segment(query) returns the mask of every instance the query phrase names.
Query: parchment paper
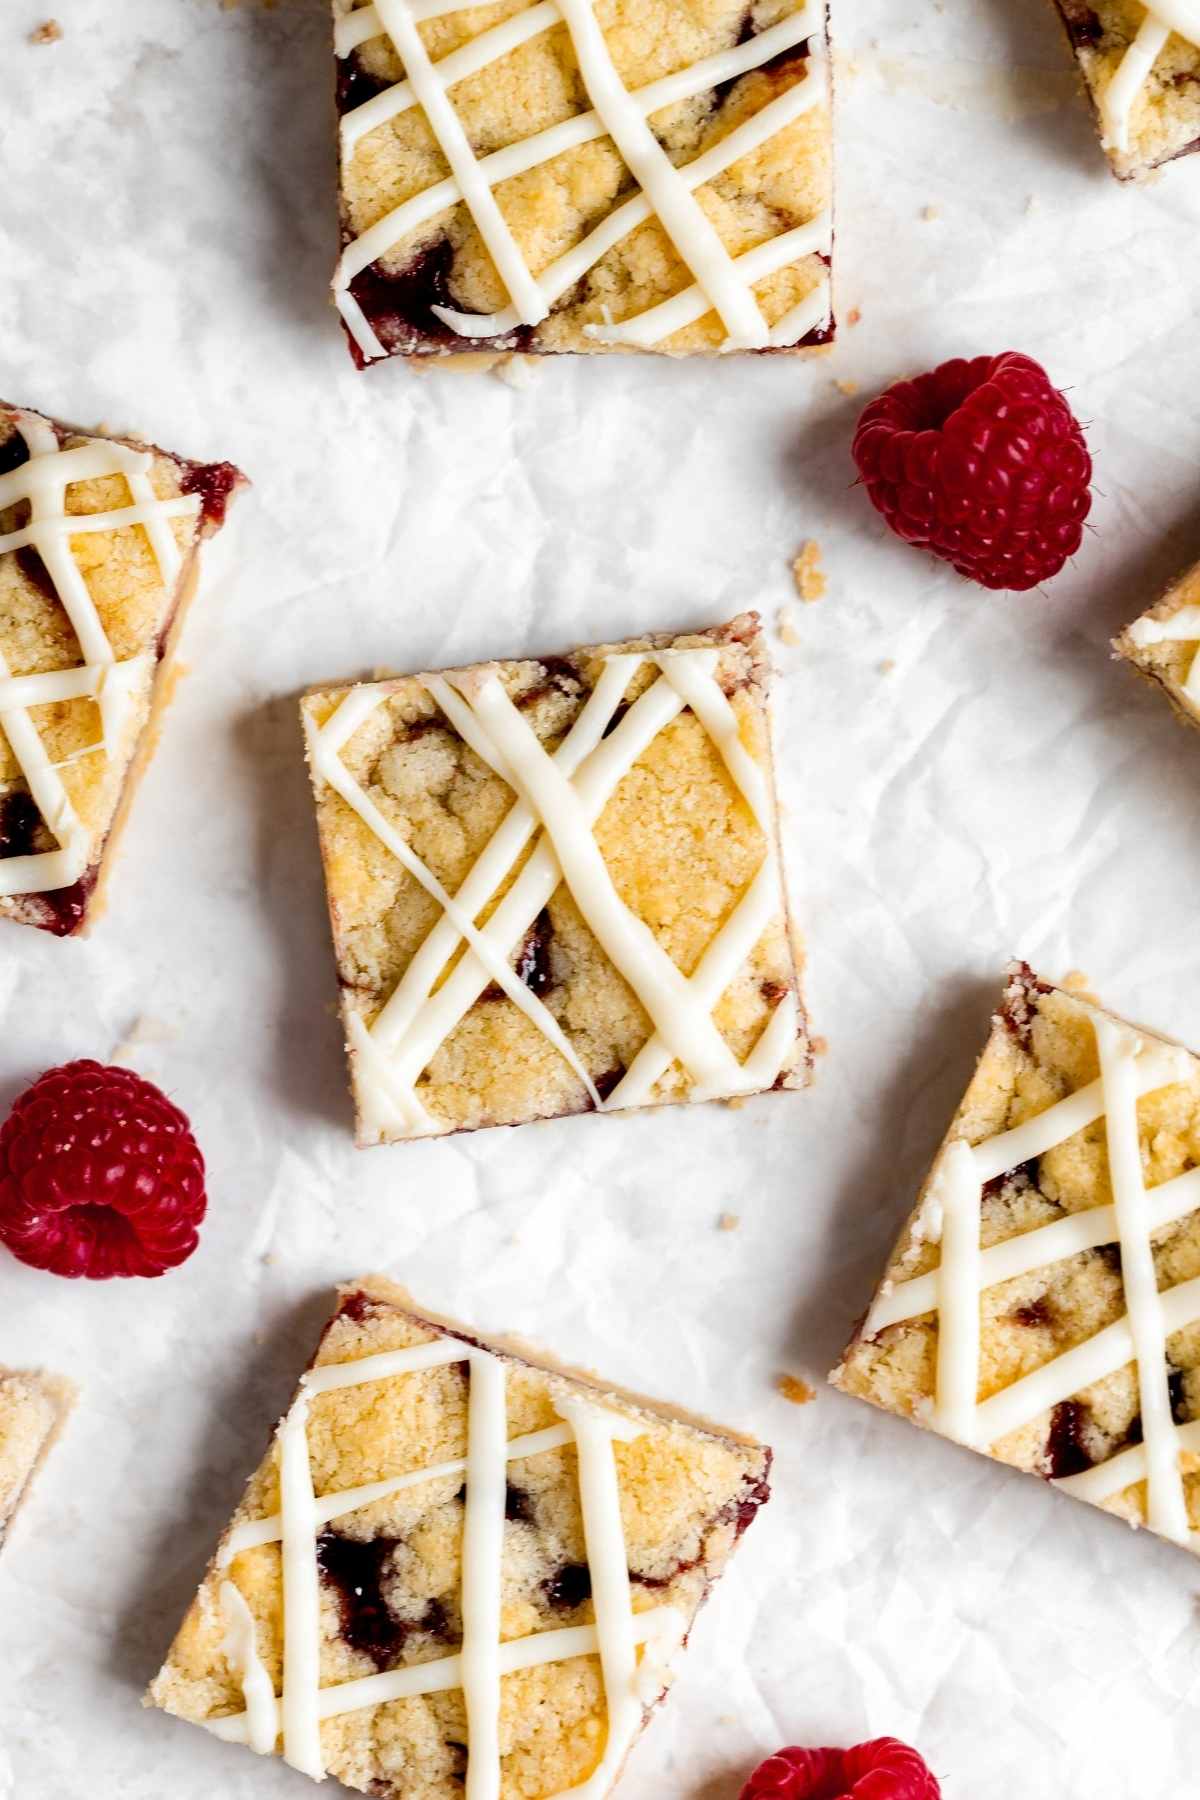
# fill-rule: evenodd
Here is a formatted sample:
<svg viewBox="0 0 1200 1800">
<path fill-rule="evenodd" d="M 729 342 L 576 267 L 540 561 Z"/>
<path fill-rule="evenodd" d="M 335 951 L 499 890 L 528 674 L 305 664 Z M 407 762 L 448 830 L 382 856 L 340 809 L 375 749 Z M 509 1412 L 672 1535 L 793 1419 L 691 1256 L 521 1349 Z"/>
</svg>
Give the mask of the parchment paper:
<svg viewBox="0 0 1200 1800">
<path fill-rule="evenodd" d="M 1018 951 L 1054 977 L 1082 967 L 1110 1005 L 1200 1042 L 1200 746 L 1106 654 L 1108 641 L 1200 547 L 1200 157 L 1139 192 L 1110 179 L 1045 0 L 842 0 L 837 7 L 840 344 L 825 361 L 556 361 L 530 381 L 352 368 L 325 297 L 335 230 L 327 23 L 320 0 L 227 9 L 211 0 L 6 0 L 0 25 L 0 393 L 73 420 L 138 429 L 191 455 L 234 458 L 256 482 L 215 551 L 182 652 L 189 667 L 132 820 L 103 923 L 82 944 L 1 928 L 0 1105 L 47 1064 L 117 1053 L 166 1086 L 190 1112 L 210 1165 L 211 1211 L 197 1256 L 162 1283 L 67 1285 L 0 1257 L 0 1362 L 50 1365 L 79 1379 L 84 1398 L 0 1564 L 0 1766 L 18 1800 L 303 1800 L 305 1779 L 137 1706 L 324 1316 L 334 1279 L 383 1267 L 427 1302 L 761 1434 L 777 1447 L 776 1493 L 700 1623 L 676 1693 L 634 1754 L 622 1795 L 733 1800 L 746 1770 L 772 1747 L 895 1732 L 926 1752 L 952 1800 L 1169 1800 L 1193 1789 L 1200 1744 L 1199 1576 L 1183 1554 L 829 1391 L 798 1409 L 774 1391 L 782 1371 L 820 1381 L 845 1339 L 971 1067 L 1007 956 Z M 808 940 L 811 1016 L 829 1044 L 812 1091 L 744 1105 L 578 1120 L 364 1154 L 353 1150 L 326 921 L 293 696 L 309 681 L 568 646 L 604 635 L 715 622 L 748 605 L 792 621 L 777 651 L 776 714 L 790 879 Z M 1042 358 L 1088 422 L 1100 491 L 1084 552 L 1047 595 L 990 597 L 891 539 L 851 484 L 849 434 L 862 402 L 886 382 L 950 356 L 1016 347 Z M 808 537 L 821 541 L 830 592 L 810 607 L 795 599 L 788 564 Z M 25 42 L 53 5 L 65 31 L 57 45 Z"/>
</svg>

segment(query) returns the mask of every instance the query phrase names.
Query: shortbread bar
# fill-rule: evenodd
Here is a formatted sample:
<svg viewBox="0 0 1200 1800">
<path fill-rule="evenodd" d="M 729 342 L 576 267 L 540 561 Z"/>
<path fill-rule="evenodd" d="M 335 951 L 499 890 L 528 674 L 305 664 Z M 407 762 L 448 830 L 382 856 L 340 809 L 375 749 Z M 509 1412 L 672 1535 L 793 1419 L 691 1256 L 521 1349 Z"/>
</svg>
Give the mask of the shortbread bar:
<svg viewBox="0 0 1200 1800">
<path fill-rule="evenodd" d="M 1200 729 L 1200 563 L 1169 589 L 1162 599 L 1136 620 L 1114 641 L 1114 649 L 1142 676 L 1164 692 L 1182 722 Z"/>
<path fill-rule="evenodd" d="M 672 355 L 815 347 L 831 341 L 831 125 L 825 0 L 709 0 L 685 7 L 665 0 L 333 0 L 340 136 L 342 252 L 334 280 L 334 296 L 358 365 L 393 355 L 429 359 L 464 352 L 654 351 Z"/>
<path fill-rule="evenodd" d="M 1079 992 L 1053 987 L 1019 964 L 1013 969 L 982 1058 L 864 1321 L 832 1378 L 837 1386 L 987 1454 L 1191 1549 L 1200 1525 L 1200 1063 L 1189 1051 L 1110 1015 Z"/>
<path fill-rule="evenodd" d="M 748 614 L 717 630 L 599 646 L 570 654 L 314 691 L 302 703 L 361 1142 L 373 1143 L 580 1112 L 749 1093 L 805 1083 L 810 1059 L 778 850 L 766 700 L 768 669 L 757 618 Z"/>
<path fill-rule="evenodd" d="M 382 1800 L 461 1800 L 462 1794 L 548 1800 L 568 1792 L 607 1796 L 650 1712 L 663 1695 L 697 1612 L 768 1492 L 770 1453 L 764 1446 L 555 1367 L 516 1345 L 492 1342 L 416 1308 L 404 1290 L 377 1276 L 345 1289 L 315 1359 L 227 1531 L 147 1701 L 215 1733 Z"/>
<path fill-rule="evenodd" d="M 58 1435 L 75 1401 L 75 1391 L 71 1383 L 43 1372 L 19 1371 L 0 1368 L 0 1548 L 21 1502 L 26 1498 L 39 1468 Z"/>
<path fill-rule="evenodd" d="M 1200 0 L 1153 0 L 1149 7 L 1140 0 L 1056 0 L 1096 118 L 1101 141 L 1114 173 L 1122 180 L 1142 179 L 1164 163 L 1200 149 Z"/>
<path fill-rule="evenodd" d="M 0 916 L 63 936 L 82 931 L 97 915 L 115 841 L 138 776 L 153 745 L 155 715 L 167 698 L 170 654 L 196 582 L 199 543 L 222 526 L 229 497 L 243 479 L 231 465 L 191 462 L 133 440 L 85 433 L 32 412 L 0 403 Z"/>
</svg>

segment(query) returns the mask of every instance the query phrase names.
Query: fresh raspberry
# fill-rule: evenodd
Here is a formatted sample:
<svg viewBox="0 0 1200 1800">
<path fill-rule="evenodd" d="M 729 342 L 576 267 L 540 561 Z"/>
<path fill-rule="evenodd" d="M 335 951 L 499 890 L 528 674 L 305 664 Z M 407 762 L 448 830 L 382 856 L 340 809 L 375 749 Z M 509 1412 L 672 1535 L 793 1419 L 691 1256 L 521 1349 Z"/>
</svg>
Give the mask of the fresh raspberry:
<svg viewBox="0 0 1200 1800">
<path fill-rule="evenodd" d="M 767 1759 L 754 1771 L 741 1793 L 740 1800 L 940 1800 L 940 1786 L 918 1753 L 894 1738 L 877 1738 L 849 1749 L 785 1747 Z"/>
<path fill-rule="evenodd" d="M 1056 574 L 1079 547 L 1091 502 L 1092 464 L 1080 426 L 1064 398 L 1035 360 L 1011 350 L 994 357 L 952 360 L 915 379 L 896 383 L 863 410 L 851 452 L 872 502 L 898 536 L 952 563 L 958 572 L 992 589 L 1028 590 Z"/>
<path fill-rule="evenodd" d="M 0 1240 L 22 1262 L 67 1277 L 157 1276 L 185 1261 L 195 1249 L 206 1206 L 203 1158 L 184 1114 L 154 1085 L 129 1070 L 82 1059 L 45 1072 L 18 1099 L 0 1133 Z"/>
</svg>

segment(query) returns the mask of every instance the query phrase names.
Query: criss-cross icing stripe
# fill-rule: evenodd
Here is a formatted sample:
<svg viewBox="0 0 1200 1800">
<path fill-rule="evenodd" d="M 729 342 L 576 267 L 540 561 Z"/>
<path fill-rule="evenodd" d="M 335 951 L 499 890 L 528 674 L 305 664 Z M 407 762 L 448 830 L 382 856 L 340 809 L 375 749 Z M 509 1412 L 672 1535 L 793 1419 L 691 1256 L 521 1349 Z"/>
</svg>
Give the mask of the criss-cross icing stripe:
<svg viewBox="0 0 1200 1800">
<path fill-rule="evenodd" d="M 37 551 L 80 646 L 82 666 L 16 677 L 0 651 L 0 733 L 6 738 L 38 812 L 59 846 L 51 851 L 0 858 L 0 896 L 52 892 L 72 885 L 86 873 L 91 837 L 72 804 L 57 765 L 48 756 L 30 708 L 82 698 L 94 698 L 100 717 L 100 742 L 92 748 L 117 757 L 153 658 L 144 654 L 118 662 L 70 545 L 74 536 L 137 527 L 144 529 L 165 587 L 177 579 L 183 560 L 169 523 L 172 518 L 197 515 L 202 503 L 199 494 L 159 500 L 150 481 L 152 454 L 100 439 L 62 450 L 52 425 L 35 415 L 17 411 L 9 416 L 30 453 L 26 462 L 0 476 L 0 512 L 21 502 L 29 505 L 29 523 L 0 537 L 0 554 L 28 547 Z M 116 474 L 124 477 L 133 503 L 95 515 L 67 514 L 65 502 L 69 485 Z"/>
<path fill-rule="evenodd" d="M 375 36 L 389 36 L 406 69 L 406 77 L 345 114 L 341 123 L 342 155 L 347 164 L 366 135 L 414 106 L 421 105 L 452 172 L 448 177 L 402 202 L 346 245 L 334 278 L 335 300 L 360 351 L 368 360 L 387 354 L 350 289 L 357 275 L 446 208 L 465 201 L 510 297 L 510 305 L 486 316 L 434 305 L 434 314 L 462 337 L 484 340 L 542 320 L 558 298 L 629 232 L 655 215 L 695 281 L 684 307 L 665 313 L 660 306 L 622 324 L 623 336 L 599 327 L 592 333 L 606 341 L 649 347 L 713 310 L 725 326 L 724 349 L 790 344 L 828 322 L 829 279 L 769 328 L 752 291 L 755 283 L 813 251 L 827 256 L 832 241 L 829 214 L 735 259 L 728 252 L 693 191 L 776 135 L 827 95 L 827 75 L 817 55 L 808 74 L 691 164 L 676 169 L 646 122 L 654 112 L 763 66 L 776 56 L 809 41 L 817 30 L 814 0 L 805 0 L 795 14 L 749 39 L 631 93 L 621 81 L 589 0 L 540 0 L 479 35 L 435 64 L 430 60 L 417 31 L 417 21 L 455 11 L 474 0 L 383 0 L 337 19 L 334 47 L 343 58 Z M 494 198 L 495 185 L 551 160 L 569 149 L 610 136 L 642 191 L 620 204 L 576 246 L 536 275 L 529 269 Z M 550 29 L 566 26 L 593 109 L 482 157 L 475 157 L 446 90 Z"/>
<path fill-rule="evenodd" d="M 885 1285 L 870 1309 L 865 1335 L 931 1312 L 937 1314 L 938 1338 L 933 1424 L 948 1435 L 983 1449 L 1132 1362 L 1136 1368 L 1144 1442 L 1058 1485 L 1097 1502 L 1135 1481 L 1148 1479 L 1148 1520 L 1157 1532 L 1185 1545 L 1197 1541 L 1189 1526 L 1179 1452 L 1200 1448 L 1200 1429 L 1173 1423 L 1165 1346 L 1170 1335 L 1200 1319 L 1200 1277 L 1160 1291 L 1152 1253 L 1152 1233 L 1200 1208 L 1200 1168 L 1147 1192 L 1143 1183 L 1136 1103 L 1141 1095 L 1192 1077 L 1195 1066 L 1187 1051 L 1142 1037 L 1090 1008 L 1102 1072 L 1097 1079 L 1028 1121 L 974 1145 L 961 1138 L 946 1146 L 922 1206 L 922 1235 L 942 1248 L 937 1269 L 908 1281 Z M 980 1360 L 980 1297 L 982 1290 L 1100 1244 L 1120 1245 L 1126 1313 L 1113 1323 L 979 1403 L 977 1398 Z M 1104 1116 L 1113 1202 L 980 1249 L 981 1192 L 985 1184 L 1061 1143 Z"/>
<path fill-rule="evenodd" d="M 715 676 L 719 652 L 699 649 L 610 657 L 579 716 L 553 757 L 543 752 L 493 675 L 474 686 L 470 678 L 424 677 L 423 684 L 460 736 L 519 795 L 369 1029 L 353 1012 L 347 1022 L 364 1122 L 377 1132 L 425 1133 L 438 1129 L 417 1096 L 416 1084 L 438 1050 L 491 980 L 507 978 L 505 988 L 584 1081 L 595 1106 L 610 1109 L 643 1104 L 674 1060 L 692 1076 L 691 1098 L 769 1088 L 787 1064 L 799 1029 L 796 994 L 782 994 L 749 1057 L 740 1066 L 711 1019 L 714 1009 L 779 911 L 781 886 L 769 782 L 740 740 L 737 719 Z M 712 741 L 764 837 L 763 863 L 688 979 L 681 975 L 644 925 L 619 901 L 590 831 L 611 795 L 653 739 L 687 705 Z M 597 1096 L 552 1014 L 516 979 L 509 959 L 555 890 L 564 881 L 603 947 L 627 979 L 654 1023 L 655 1032 L 605 1101 Z M 353 689 L 319 730 L 307 725 L 311 764 L 389 847 L 402 843 L 406 868 L 416 856 L 391 827 L 377 829 L 378 810 L 344 766 L 341 749 L 384 698 L 385 689 Z M 661 674 L 612 726 L 632 677 L 645 659 L 656 662 Z M 532 852 L 484 925 L 470 924 L 494 899 L 532 838 L 540 833 Z M 465 939 L 467 949 L 446 979 L 434 988 L 448 961 Z M 440 899 L 442 890 L 426 870 L 421 883 Z"/>
<path fill-rule="evenodd" d="M 1197 644 L 1197 652 L 1191 660 L 1188 672 L 1182 685 L 1182 692 L 1200 708 L 1200 605 L 1193 604 L 1182 607 L 1165 619 L 1145 617 L 1137 619 L 1128 628 L 1129 639 L 1140 648 L 1164 642 L 1183 642 Z"/>
<path fill-rule="evenodd" d="M 558 1403 L 563 1424 L 510 1441 L 506 1439 L 505 1362 L 491 1353 L 447 1336 L 424 1344 L 310 1371 L 278 1433 L 281 1512 L 268 1536 L 241 1537 L 239 1549 L 282 1537 L 284 1648 L 282 1696 L 278 1702 L 258 1649 L 253 1616 L 235 1582 L 223 1580 L 218 1597 L 226 1625 L 225 1651 L 243 1687 L 245 1711 L 204 1722 L 215 1735 L 269 1753 L 282 1730 L 284 1759 L 318 1781 L 326 1774 L 320 1740 L 321 1721 L 398 1699 L 462 1688 L 468 1719 L 467 1800 L 498 1800 L 502 1776 L 499 1722 L 501 1680 L 517 1670 L 591 1654 L 600 1655 L 608 1718 L 604 1751 L 593 1775 L 570 1793 L 590 1799 L 605 1792 L 635 1737 L 644 1712 L 673 1674 L 672 1660 L 683 1640 L 684 1620 L 670 1605 L 633 1614 L 613 1445 L 644 1435 L 641 1423 L 573 1395 Z M 379 1482 L 320 1502 L 314 1501 L 307 1432 L 309 1408 L 319 1394 L 465 1362 L 470 1372 L 466 1456 L 416 1472 L 405 1482 L 428 1481 L 466 1469 L 462 1588 L 463 1645 L 457 1654 L 326 1687 L 319 1682 L 321 1639 L 316 1535 L 320 1523 L 394 1488 Z M 537 1632 L 507 1643 L 501 1639 L 501 1573 L 508 1460 L 576 1444 L 585 1545 L 594 1598 L 596 1625 Z M 238 1553 L 226 1544 L 221 1563 Z M 637 1647 L 647 1647 L 640 1670 Z"/>
<path fill-rule="evenodd" d="M 1200 0 L 1151 0 L 1139 29 L 1126 51 L 1099 102 L 1106 148 L 1128 152 L 1133 109 L 1172 31 L 1200 48 Z"/>
</svg>

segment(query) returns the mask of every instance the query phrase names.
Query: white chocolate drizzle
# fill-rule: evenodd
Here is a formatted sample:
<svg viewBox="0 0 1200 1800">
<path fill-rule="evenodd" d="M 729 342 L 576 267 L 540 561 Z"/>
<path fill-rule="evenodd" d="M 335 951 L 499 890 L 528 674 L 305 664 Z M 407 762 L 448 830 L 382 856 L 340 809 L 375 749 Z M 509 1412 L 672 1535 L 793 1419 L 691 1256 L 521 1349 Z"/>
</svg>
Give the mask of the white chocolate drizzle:
<svg viewBox="0 0 1200 1800">
<path fill-rule="evenodd" d="M 183 559 L 168 521 L 177 517 L 194 517 L 202 507 L 199 494 L 159 500 L 150 481 L 153 455 L 98 438 L 63 450 L 52 425 L 36 415 L 18 411 L 8 415 L 29 452 L 28 460 L 0 476 L 0 512 L 22 502 L 29 505 L 29 523 L 0 537 L 0 554 L 28 547 L 37 551 L 80 646 L 82 666 L 16 677 L 0 651 L 0 732 L 6 738 L 35 805 L 59 847 L 51 851 L 0 858 L 0 896 L 46 893 L 72 886 L 87 870 L 92 836 L 75 810 L 56 764 L 51 762 L 30 709 L 86 697 L 95 700 L 100 720 L 100 743 L 75 755 L 102 752 L 113 760 L 125 752 L 130 724 L 154 665 L 148 653 L 118 662 L 70 544 L 73 538 L 93 532 L 144 529 L 165 587 L 170 588 L 179 575 Z M 122 475 L 131 495 L 132 504 L 89 516 L 66 513 L 66 489 L 77 482 Z"/>
<path fill-rule="evenodd" d="M 770 1088 L 794 1052 L 799 1021 L 798 999 L 790 989 L 779 999 L 749 1056 L 740 1065 L 712 1020 L 715 1007 L 780 909 L 781 882 L 769 782 L 741 740 L 736 716 L 716 677 L 716 648 L 611 656 L 573 726 L 553 755 L 544 751 L 491 669 L 451 678 L 428 675 L 422 683 L 463 741 L 517 793 L 516 801 L 451 899 L 350 773 L 340 752 L 387 695 L 382 686 L 351 689 L 322 727 L 307 723 L 310 764 L 443 907 L 443 916 L 414 954 L 393 993 L 369 1028 L 352 1012 L 347 1025 L 363 1121 L 376 1134 L 426 1135 L 440 1129 L 417 1095 L 418 1078 L 490 981 L 497 981 L 569 1064 L 598 1110 L 645 1104 L 664 1073 L 676 1060 L 690 1077 L 689 1100 Z M 606 802 L 649 744 L 686 706 L 700 721 L 762 833 L 765 851 L 756 875 L 714 937 L 691 976 L 685 977 L 617 893 L 591 830 Z M 509 960 L 556 888 L 564 882 L 599 943 L 634 991 L 655 1026 L 652 1035 L 605 1101 L 601 1099 L 554 1016 L 516 976 Z M 632 677 L 647 659 L 661 672 L 609 731 Z M 484 925 L 472 923 L 492 900 L 533 838 L 534 850 Z M 465 942 L 465 952 L 440 986 L 435 986 L 453 953 Z"/>
<path fill-rule="evenodd" d="M 932 1422 L 940 1431 L 983 1450 L 1076 1394 L 1133 1362 L 1145 1441 L 1076 1476 L 1059 1479 L 1055 1486 L 1098 1503 L 1136 1481 L 1147 1480 L 1149 1525 L 1171 1540 L 1194 1547 L 1200 1539 L 1189 1527 L 1179 1453 L 1200 1448 L 1200 1424 L 1176 1425 L 1171 1415 L 1166 1348 L 1168 1336 L 1200 1319 L 1200 1277 L 1160 1291 L 1152 1253 L 1152 1233 L 1200 1208 L 1200 1167 L 1146 1191 L 1142 1169 L 1136 1105 L 1140 1096 L 1194 1075 L 1196 1065 L 1184 1049 L 1139 1037 L 1133 1030 L 1090 1008 L 1100 1061 L 1100 1077 L 1028 1121 L 976 1144 L 954 1139 L 943 1152 L 926 1197 L 926 1237 L 941 1244 L 941 1261 L 931 1273 L 881 1288 L 863 1329 L 869 1338 L 892 1326 L 934 1311 L 938 1324 L 936 1389 Z M 981 1291 L 1102 1244 L 1120 1245 L 1126 1314 L 979 1403 Z M 1113 1202 L 980 1249 L 980 1210 L 983 1185 L 1071 1137 L 1104 1116 Z"/>
<path fill-rule="evenodd" d="M 435 64 L 430 60 L 417 31 L 418 21 L 460 10 L 475 0 L 380 0 L 337 18 L 334 48 L 342 59 L 375 36 L 390 37 L 407 76 L 346 114 L 341 121 L 341 152 L 347 168 L 365 136 L 415 106 L 421 106 L 451 170 L 450 175 L 399 204 L 346 245 L 335 274 L 334 295 L 349 333 L 367 360 L 387 353 L 350 289 L 357 275 L 446 208 L 465 202 L 509 295 L 509 305 L 492 314 L 470 314 L 436 305 L 432 312 L 460 336 L 477 340 L 501 337 L 522 325 L 537 326 L 561 296 L 635 227 L 656 216 L 696 285 L 616 327 L 589 327 L 589 334 L 605 342 L 648 348 L 714 310 L 725 328 L 723 350 L 790 345 L 829 323 L 831 287 L 823 273 L 810 294 L 769 328 L 752 290 L 755 283 L 808 255 L 830 253 L 833 226 L 828 211 L 734 259 L 693 193 L 828 97 L 828 76 L 817 45 L 816 0 L 804 0 L 795 13 L 749 39 L 632 92 L 623 85 L 589 0 L 540 0 L 479 35 Z M 641 190 L 621 203 L 578 244 L 535 275 L 525 261 L 493 195 L 496 185 L 606 135 L 611 138 Z M 566 25 L 592 109 L 477 159 L 446 91 L 546 31 Z M 690 164 L 677 169 L 646 122 L 653 113 L 753 70 L 806 43 L 811 65 L 806 75 Z"/>
<path fill-rule="evenodd" d="M 1181 690 L 1195 706 L 1200 707 L 1200 604 L 1184 605 L 1165 619 L 1144 616 L 1134 621 L 1128 628 L 1128 638 L 1139 648 L 1165 642 L 1189 642 L 1197 644 L 1197 653 L 1192 659 Z"/>
<path fill-rule="evenodd" d="M 273 1683 L 258 1651 L 255 1621 L 246 1600 L 234 1582 L 227 1580 L 221 1583 L 218 1596 L 226 1626 L 222 1649 L 240 1680 L 246 1709 L 247 1739 L 250 1748 L 258 1754 L 273 1754 L 278 1736 L 279 1718 Z"/>
<path fill-rule="evenodd" d="M 284 1759 L 316 1780 L 325 1778 L 319 1730 L 322 1721 L 398 1699 L 462 1688 L 468 1719 L 467 1800 L 499 1800 L 502 1772 L 499 1721 L 502 1678 L 519 1670 L 595 1653 L 600 1658 L 608 1719 L 604 1751 L 593 1774 L 570 1794 L 600 1800 L 624 1759 L 645 1715 L 668 1680 L 686 1628 L 682 1613 L 670 1605 L 633 1613 L 613 1445 L 645 1434 L 640 1421 L 574 1395 L 558 1402 L 562 1423 L 509 1441 L 506 1432 L 506 1366 L 502 1358 L 455 1338 L 437 1337 L 426 1344 L 311 1370 L 278 1433 L 281 1513 L 234 1529 L 222 1550 L 221 1565 L 248 1547 L 283 1539 L 284 1687 L 279 1701 L 257 1650 L 253 1617 L 234 1580 L 223 1580 L 218 1594 L 226 1626 L 225 1652 L 242 1680 L 246 1710 L 204 1722 L 220 1738 L 269 1752 L 282 1730 Z M 324 1687 L 319 1680 L 321 1639 L 316 1533 L 319 1524 L 405 1486 L 466 1471 L 462 1590 L 463 1644 L 454 1655 Z M 308 1411 L 315 1397 L 323 1393 L 463 1362 L 469 1368 L 468 1437 L 465 1457 L 314 1501 L 307 1435 Z M 595 1625 L 540 1631 L 509 1642 L 501 1638 L 501 1561 L 504 1537 L 507 1463 L 575 1443 L 577 1448 L 581 1507 L 596 1617 Z"/>
<path fill-rule="evenodd" d="M 1200 0 L 1151 0 L 1137 33 L 1125 53 L 1099 101 L 1105 148 L 1126 153 L 1129 149 L 1133 109 L 1172 32 L 1200 48 Z"/>
</svg>

